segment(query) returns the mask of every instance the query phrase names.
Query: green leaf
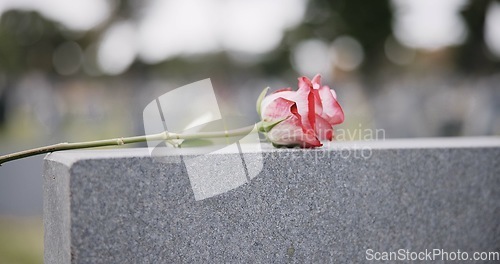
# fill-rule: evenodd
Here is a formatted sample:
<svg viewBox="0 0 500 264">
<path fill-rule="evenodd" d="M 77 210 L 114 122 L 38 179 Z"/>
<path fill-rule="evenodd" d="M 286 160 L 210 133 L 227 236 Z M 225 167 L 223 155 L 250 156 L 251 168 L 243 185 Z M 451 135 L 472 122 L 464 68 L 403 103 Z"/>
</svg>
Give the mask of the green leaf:
<svg viewBox="0 0 500 264">
<path fill-rule="evenodd" d="M 299 144 L 283 145 L 277 144 L 273 142 L 270 143 L 274 146 L 272 147 L 279 148 L 295 148 L 300 146 Z"/>
<path fill-rule="evenodd" d="M 287 118 L 283 118 L 283 119 L 275 121 L 270 122 L 268 121 L 261 121 L 259 126 L 258 129 L 261 132 L 269 132 L 272 128 L 286 119 Z"/>
<path fill-rule="evenodd" d="M 260 93 L 260 94 L 258 98 L 256 103 L 256 107 L 257 113 L 258 113 L 260 117 L 261 115 L 261 105 L 262 101 L 266 95 L 268 91 L 271 88 L 267 87 Z"/>
<path fill-rule="evenodd" d="M 271 142 L 272 146 L 276 148 L 280 148 L 284 146 L 284 145 L 275 144 L 274 142 Z"/>
</svg>

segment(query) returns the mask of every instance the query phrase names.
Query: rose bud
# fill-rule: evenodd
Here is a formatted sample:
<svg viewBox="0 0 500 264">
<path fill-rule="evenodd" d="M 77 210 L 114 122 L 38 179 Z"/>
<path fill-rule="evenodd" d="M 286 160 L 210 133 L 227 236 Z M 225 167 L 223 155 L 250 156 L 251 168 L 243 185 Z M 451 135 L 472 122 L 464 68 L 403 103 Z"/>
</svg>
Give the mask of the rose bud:
<svg viewBox="0 0 500 264">
<path fill-rule="evenodd" d="M 313 148 L 322 146 L 321 140 L 332 140 L 334 136 L 333 126 L 342 123 L 344 119 L 344 114 L 341 107 L 337 101 L 335 91 L 326 86 L 321 86 L 321 75 L 316 75 L 311 81 L 306 77 L 300 77 L 298 80 L 298 90 L 293 92 L 291 88 L 281 89 L 265 97 L 267 89 L 263 91 L 257 103 L 257 110 L 261 116 L 262 122 L 261 131 L 267 132 L 267 138 L 276 146 L 299 146 L 307 148 Z"/>
</svg>

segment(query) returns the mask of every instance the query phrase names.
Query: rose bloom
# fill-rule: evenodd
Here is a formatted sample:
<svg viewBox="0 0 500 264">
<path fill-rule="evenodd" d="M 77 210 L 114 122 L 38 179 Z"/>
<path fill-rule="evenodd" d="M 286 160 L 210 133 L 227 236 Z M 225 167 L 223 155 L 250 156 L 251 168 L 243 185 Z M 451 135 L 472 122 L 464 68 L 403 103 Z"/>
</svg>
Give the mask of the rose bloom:
<svg viewBox="0 0 500 264">
<path fill-rule="evenodd" d="M 311 80 L 306 77 L 300 77 L 298 80 L 298 90 L 293 92 L 291 88 L 281 89 L 267 96 L 261 101 L 260 112 L 262 120 L 266 123 L 270 123 L 279 122 L 267 132 L 267 137 L 274 145 L 295 146 L 299 146 L 307 148 L 313 148 L 322 146 L 321 140 L 332 140 L 334 136 L 333 126 L 342 123 L 344 119 L 344 113 L 336 98 L 337 98 L 335 91 L 326 86 L 321 86 L 321 76 L 318 74 Z"/>
</svg>

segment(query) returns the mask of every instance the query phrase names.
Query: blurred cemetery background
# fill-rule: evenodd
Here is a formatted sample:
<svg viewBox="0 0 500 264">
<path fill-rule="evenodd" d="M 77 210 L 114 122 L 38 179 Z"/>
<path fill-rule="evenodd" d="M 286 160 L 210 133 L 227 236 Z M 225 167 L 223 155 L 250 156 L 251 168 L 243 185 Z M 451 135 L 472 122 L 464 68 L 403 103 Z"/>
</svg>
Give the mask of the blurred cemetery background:
<svg viewBox="0 0 500 264">
<path fill-rule="evenodd" d="M 211 78 L 220 104 L 228 111 L 237 111 L 258 118 L 254 109 L 256 97 L 266 85 L 276 89 L 290 86 L 295 88 L 297 76 L 321 73 L 325 83 L 336 89 L 347 119 L 340 129 L 384 129 L 386 138 L 469 136 L 500 135 L 500 0 L 380 0 L 372 1 L 350 0 L 256 0 L 252 1 L 238 0 L 107 0 L 0 0 L 0 154 L 66 141 L 78 141 L 143 134 L 142 109 L 155 97 L 175 88 L 202 79 Z M 42 156 L 8 163 L 0 168 L 0 263 L 42 263 Z"/>
</svg>

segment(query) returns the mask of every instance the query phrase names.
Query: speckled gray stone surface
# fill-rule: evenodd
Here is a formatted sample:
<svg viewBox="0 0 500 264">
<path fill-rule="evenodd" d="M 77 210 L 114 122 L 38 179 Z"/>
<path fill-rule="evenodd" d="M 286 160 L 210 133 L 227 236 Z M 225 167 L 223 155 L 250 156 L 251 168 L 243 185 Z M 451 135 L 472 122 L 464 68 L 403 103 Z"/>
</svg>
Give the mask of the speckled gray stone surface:
<svg viewBox="0 0 500 264">
<path fill-rule="evenodd" d="M 150 157 L 144 149 L 67 151 L 48 155 L 45 162 L 44 187 L 45 263 L 359 263 L 366 262 L 366 250 L 391 251 L 402 249 L 417 251 L 436 248 L 452 251 L 499 251 L 500 244 L 500 140 L 496 138 L 442 139 L 401 140 L 369 143 L 340 143 L 327 148 L 313 150 L 275 149 L 265 146 L 262 153 L 245 153 L 245 155 L 262 155 L 264 164 L 262 172 L 245 184 L 229 191 L 203 200 L 195 200 L 184 163 L 162 163 Z M 206 160 L 212 167 L 218 156 L 222 160 L 239 153 L 211 155 Z M 221 164 L 219 173 L 224 176 L 225 166 Z"/>
</svg>

